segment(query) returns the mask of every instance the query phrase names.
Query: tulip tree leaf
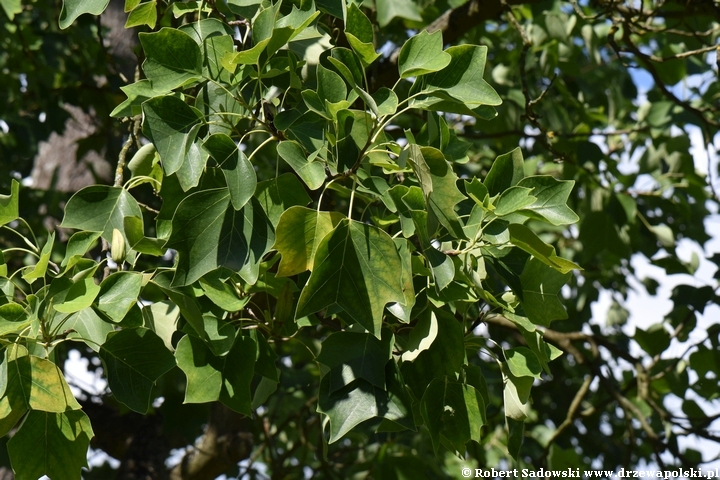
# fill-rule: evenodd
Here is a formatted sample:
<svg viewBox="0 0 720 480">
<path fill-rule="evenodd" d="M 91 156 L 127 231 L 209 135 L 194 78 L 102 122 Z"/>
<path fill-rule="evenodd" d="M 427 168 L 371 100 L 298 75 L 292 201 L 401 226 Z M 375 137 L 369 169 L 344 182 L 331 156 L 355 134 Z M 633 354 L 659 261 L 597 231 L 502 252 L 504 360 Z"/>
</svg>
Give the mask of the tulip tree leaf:
<svg viewBox="0 0 720 480">
<path fill-rule="evenodd" d="M 147 25 L 153 30 L 157 21 L 157 4 L 156 0 L 152 0 L 138 5 L 130 12 L 124 28 L 130 28 L 141 25 Z"/>
<path fill-rule="evenodd" d="M 402 267 L 396 248 L 390 236 L 376 227 L 344 219 L 320 243 L 315 254 L 312 273 L 300 296 L 296 314 L 297 319 L 332 305 L 337 305 L 362 326 L 379 338 L 384 306 L 388 303 L 404 301 L 401 280 L 398 274 Z"/>
<path fill-rule="evenodd" d="M 109 0 L 63 0 L 63 4 L 59 19 L 59 25 L 61 29 L 66 29 L 81 15 L 87 13 L 94 15 L 100 15 L 107 7 L 109 3 Z"/>
<path fill-rule="evenodd" d="M 538 199 L 532 204 L 518 212 L 531 217 L 546 221 L 554 225 L 565 225 L 575 223 L 580 219 L 572 209 L 567 206 L 567 200 L 574 186 L 574 181 L 568 180 L 557 180 L 550 176 L 531 176 L 521 180 L 517 185 L 521 187 L 532 188 L 531 195 Z"/>
<path fill-rule="evenodd" d="M 515 377 L 505 365 L 503 371 L 503 379 L 504 385 L 503 396 L 505 412 L 505 416 L 517 421 L 524 421 L 530 415 L 530 393 L 533 382 L 533 377 L 529 376 Z"/>
<path fill-rule="evenodd" d="M 18 218 L 19 214 L 19 182 L 13 179 L 11 183 L 11 191 L 10 195 L 0 195 L 0 226 L 4 225 Z"/>
<path fill-rule="evenodd" d="M 451 59 L 447 66 L 441 70 L 424 76 L 424 85 L 421 92 L 439 96 L 441 99 L 463 104 L 471 109 L 482 105 L 493 106 L 501 105 L 502 101 L 496 91 L 484 80 L 482 75 L 485 68 L 488 46 L 462 45 L 448 48 L 445 52 L 450 55 Z"/>
<path fill-rule="evenodd" d="M 254 283 L 258 275 L 260 261 L 276 239 L 271 225 L 260 205 L 254 198 L 240 210 L 235 210 L 231 203 L 231 195 L 227 187 L 196 192 L 185 198 L 178 206 L 172 221 L 172 231 L 166 247 L 176 249 L 180 255 L 172 286 L 189 285 L 207 273 L 219 267 L 225 267 L 238 272 L 248 283 Z"/>
<path fill-rule="evenodd" d="M 338 212 L 323 212 L 303 207 L 296 206 L 288 209 L 281 216 L 276 229 L 276 241 L 274 247 L 282 256 L 278 270 L 278 276 L 291 276 L 313 268 L 313 262 L 318 246 L 325 236 L 333 230 L 344 217 Z"/>
<path fill-rule="evenodd" d="M 193 145 L 197 135 L 202 115 L 198 110 L 189 106 L 182 100 L 174 96 L 159 96 L 147 101 L 143 105 L 143 111 L 145 118 L 143 131 L 151 139 L 157 150 L 164 170 L 167 175 L 180 171 Z"/>
<path fill-rule="evenodd" d="M 449 232 L 457 238 L 464 238 L 465 236 L 462 226 L 454 209 L 457 203 L 466 198 L 457 187 L 457 178 L 450 165 L 439 150 L 431 147 L 420 147 L 416 145 L 411 145 L 408 159 L 419 180 L 429 210 Z"/>
<path fill-rule="evenodd" d="M 291 173 L 284 173 L 275 178 L 258 183 L 255 195 L 274 227 L 277 227 L 280 218 L 285 211 L 294 206 L 306 206 L 311 200 L 304 188 L 296 176 Z"/>
<path fill-rule="evenodd" d="M 10 399 L 22 399 L 22 405 L 27 409 L 58 413 L 81 408 L 71 391 L 60 369 L 53 363 L 48 360 L 29 355 L 24 355 L 8 362 L 8 376 L 6 394 Z"/>
<path fill-rule="evenodd" d="M 278 153 L 295 171 L 311 190 L 316 190 L 324 184 L 325 178 L 325 170 L 323 164 L 319 162 L 308 160 L 301 146 L 297 143 L 293 141 L 283 141 L 278 144 L 277 149 Z"/>
<path fill-rule="evenodd" d="M 55 235 L 53 231 L 48 237 L 48 238 L 40 253 L 40 256 L 36 264 L 32 266 L 22 274 L 22 278 L 32 284 L 36 279 L 44 277 L 47 271 L 54 243 Z"/>
<path fill-rule="evenodd" d="M 90 420 L 80 409 L 56 413 L 41 411 L 30 411 L 17 432 L 7 444 L 8 452 L 17 479 L 36 479 L 47 475 L 58 480 L 79 480 L 81 476 L 81 469 L 87 466 L 87 454 L 90 441 L 94 435 Z"/>
<path fill-rule="evenodd" d="M 531 254 L 537 259 L 563 274 L 567 273 L 574 269 L 581 269 L 578 265 L 571 261 L 557 256 L 554 247 L 545 243 L 531 230 L 527 227 L 521 224 L 510 224 L 508 228 L 511 243 Z"/>
<path fill-rule="evenodd" d="M 402 385 L 395 382 L 388 387 L 388 391 L 374 386 L 363 379 L 359 379 L 340 389 L 333 392 L 329 391 L 329 380 L 327 374 L 320 382 L 318 404 L 317 411 L 329 417 L 330 433 L 329 443 L 335 442 L 356 426 L 364 421 L 372 418 L 379 417 L 402 423 L 409 413 L 409 402 L 406 397 L 405 392 L 401 391 Z"/>
<path fill-rule="evenodd" d="M 465 385 L 446 378 L 434 378 L 430 383 L 422 398 L 420 409 L 422 416 L 429 431 L 435 451 L 439 449 L 442 437 L 449 442 L 457 452 L 464 452 L 466 443 L 471 440 L 478 442 L 481 440 L 481 428 L 486 422 L 485 403 L 479 391 L 471 385 Z"/>
<path fill-rule="evenodd" d="M 219 133 L 213 135 L 206 140 L 203 146 L 207 150 L 223 171 L 228 187 L 232 204 L 235 210 L 239 210 L 253 197 L 257 184 L 257 179 L 255 171 L 251 163 L 230 137 L 224 134 Z"/>
<path fill-rule="evenodd" d="M 142 274 L 135 272 L 116 272 L 101 282 L 98 303 L 98 309 L 107 315 L 113 322 L 121 322 L 132 306 L 136 304 L 142 287 Z"/>
<path fill-rule="evenodd" d="M 61 227 L 97 232 L 101 232 L 102 238 L 111 243 L 113 229 L 117 229 L 124 234 L 124 217 L 132 216 L 142 218 L 142 212 L 136 200 L 127 190 L 117 187 L 112 187 L 101 185 L 95 185 L 84 188 L 73 195 L 67 203 Z"/>
<path fill-rule="evenodd" d="M 182 85 L 201 78 L 202 72 L 202 53 L 200 47 L 191 36 L 177 29 L 166 27 L 157 32 L 151 33 L 139 33 L 139 39 L 146 56 L 146 60 L 143 64 L 143 70 L 155 89 L 165 89 L 170 90 Z"/>
<path fill-rule="evenodd" d="M 347 18 L 345 32 L 348 42 L 352 48 L 357 54 L 363 64 L 367 66 L 371 64 L 380 56 L 375 50 L 373 40 L 373 28 L 371 22 L 359 8 L 356 4 L 351 3 L 347 11 Z"/>
<path fill-rule="evenodd" d="M 132 410 L 142 414 L 146 414 L 150 406 L 152 388 L 157 380 L 176 364 L 173 356 L 164 345 L 162 340 L 152 331 L 146 328 L 132 328 L 119 331 L 111 335 L 101 348 L 99 355 L 103 362 L 108 379 L 108 383 L 116 399 Z"/>
<path fill-rule="evenodd" d="M 535 324 L 549 326 L 552 321 L 567 318 L 567 314 L 558 296 L 561 289 L 568 281 L 569 273 L 564 274 L 546 265 L 537 258 L 531 258 L 526 264 L 520 277 L 522 288 L 521 302 L 528 318 Z"/>
<path fill-rule="evenodd" d="M 418 9 L 418 5 L 410 0 L 376 0 L 377 18 L 380 27 L 386 27 L 394 18 L 398 17 L 418 22 L 422 22 L 422 17 Z"/>
<path fill-rule="evenodd" d="M 240 335 L 235 340 L 232 347 L 226 355 L 221 357 L 215 356 L 207 345 L 201 340 L 188 334 L 179 341 L 176 353 L 177 363 L 181 370 L 185 373 L 187 380 L 185 403 L 201 403 L 219 400 L 234 411 L 246 415 L 251 415 L 251 392 L 250 388 L 254 373 L 257 350 L 257 345 L 252 338 Z"/>
<path fill-rule="evenodd" d="M 380 388 L 385 388 L 385 365 L 391 359 L 392 346 L 394 339 L 392 334 L 386 330 L 381 340 L 368 333 L 348 332 L 337 332 L 327 337 L 322 344 L 322 349 L 316 360 L 330 368 L 330 372 L 326 373 L 329 393 L 336 391 L 359 377 Z"/>
<path fill-rule="evenodd" d="M 515 377 L 532 377 L 541 379 L 542 367 L 538 358 L 528 347 L 516 347 L 504 351 L 504 353 L 507 363 L 509 369 Z"/>
<path fill-rule="evenodd" d="M 450 62 L 452 57 L 447 53 L 443 51 L 442 32 L 438 30 L 432 33 L 423 30 L 417 35 L 406 41 L 401 50 L 398 59 L 398 67 L 401 78 L 405 78 L 423 75 L 441 70 L 447 66 Z"/>
<path fill-rule="evenodd" d="M 495 160 L 483 183 L 486 188 L 488 194 L 492 197 L 496 195 L 501 194 L 519 182 L 524 178 L 524 162 L 521 150 L 519 147 L 510 152 L 498 156 Z M 533 187 L 526 186 L 528 189 Z"/>
<path fill-rule="evenodd" d="M 63 313 L 74 313 L 91 306 L 100 291 L 100 286 L 96 284 L 94 278 L 91 276 L 73 281 L 67 280 L 67 286 L 56 293 L 54 293 L 52 298 L 53 304 L 53 308 L 57 311 Z M 53 286 L 58 282 L 54 282 Z"/>
</svg>

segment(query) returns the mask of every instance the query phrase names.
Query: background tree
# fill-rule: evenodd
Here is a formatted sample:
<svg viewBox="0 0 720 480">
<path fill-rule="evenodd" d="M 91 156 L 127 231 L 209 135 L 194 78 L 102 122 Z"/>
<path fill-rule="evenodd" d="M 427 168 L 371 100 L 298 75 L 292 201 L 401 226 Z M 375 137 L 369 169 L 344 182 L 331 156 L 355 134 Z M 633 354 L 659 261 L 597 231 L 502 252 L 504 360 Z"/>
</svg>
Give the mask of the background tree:
<svg viewBox="0 0 720 480">
<path fill-rule="evenodd" d="M 711 160 L 719 115 L 715 66 L 719 8 L 712 1 L 623 3 L 528 1 L 346 2 L 332 1 L 127 2 L 117 6 L 94 0 L 36 1 L 2 0 L 0 182 L 1 302 L 0 427 L 18 477 L 77 478 L 89 445 L 115 459 L 82 474 L 87 478 L 213 478 L 224 473 L 232 477 L 454 477 L 462 466 L 590 467 L 697 466 L 713 460 L 685 440 L 717 443 L 718 333 L 716 323 L 698 333 L 697 318 L 717 300 L 716 285 L 681 284 L 673 290 L 671 313 L 628 337 L 624 304 L 631 289 L 657 290 L 657 283 L 635 270 L 631 259 L 643 256 L 671 275 L 693 275 L 701 260 L 683 261 L 675 251 L 681 238 L 703 245 L 709 238 L 703 222 L 718 208 L 709 159 L 707 176 L 698 173 L 691 153 L 691 132 L 699 132 Z M 75 148 L 48 180 L 39 144 L 59 137 Z M 87 386 L 64 367 L 71 356 L 108 380 Z M 601 288 L 613 293 L 608 319 L 591 318 Z M 89 186 L 70 196 L 79 186 L 62 169 L 86 163 Z M 133 31 L 132 38 L 119 34 L 118 17 Z M 20 188 L 15 179 L 32 179 L 36 188 Z"/>
</svg>

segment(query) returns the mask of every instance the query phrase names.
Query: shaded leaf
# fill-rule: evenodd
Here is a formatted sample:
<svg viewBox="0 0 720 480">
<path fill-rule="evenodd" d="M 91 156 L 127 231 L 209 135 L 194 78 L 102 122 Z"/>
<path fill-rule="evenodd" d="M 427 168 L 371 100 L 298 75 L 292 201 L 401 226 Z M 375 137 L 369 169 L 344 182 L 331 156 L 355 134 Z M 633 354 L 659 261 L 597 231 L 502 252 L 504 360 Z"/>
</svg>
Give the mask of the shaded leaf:
<svg viewBox="0 0 720 480">
<path fill-rule="evenodd" d="M 321 242 L 316 251 L 312 273 L 300 296 L 295 318 L 299 318 L 336 304 L 361 325 L 379 338 L 383 311 L 387 303 L 404 301 L 401 282 L 397 274 L 402 268 L 398 254 L 392 239 L 384 231 L 372 226 L 344 219 Z"/>
<path fill-rule="evenodd" d="M 276 229 L 276 239 L 274 247 L 282 256 L 278 270 L 278 276 L 290 276 L 313 268 L 313 262 L 318 246 L 325 236 L 333 230 L 344 217 L 340 212 L 322 212 L 298 206 L 287 209 L 281 216 Z"/>
<path fill-rule="evenodd" d="M 273 229 L 262 208 L 254 198 L 238 211 L 232 207 L 230 192 L 225 188 L 198 191 L 185 198 L 178 206 L 172 221 L 172 231 L 166 247 L 176 249 L 180 255 L 172 285 L 177 286 L 191 284 L 207 273 L 221 266 L 238 272 L 249 283 L 255 283 L 263 255 L 268 252 L 275 239 Z"/>
<path fill-rule="evenodd" d="M 99 355 L 103 362 L 108 379 L 109 386 L 117 400 L 132 410 L 142 414 L 146 414 L 150 406 L 152 388 L 156 381 L 175 365 L 174 357 L 163 344 L 162 340 L 152 331 L 146 328 L 133 328 L 122 330 L 110 335 L 105 344 L 101 347 Z"/>
<path fill-rule="evenodd" d="M 547 326 L 554 320 L 567 318 L 567 314 L 557 294 L 569 279 L 570 273 L 563 274 L 546 265 L 536 258 L 531 258 L 526 264 L 520 278 L 522 286 L 522 293 L 521 302 L 528 318 L 535 324 Z"/>
<path fill-rule="evenodd" d="M 471 440 L 478 442 L 481 440 L 481 427 L 486 423 L 485 404 L 481 394 L 472 386 L 459 383 L 446 378 L 434 378 L 423 395 L 420 408 L 423 419 L 430 433 L 434 449 L 437 453 L 441 443 L 440 436 L 444 437 L 452 445 L 456 452 L 464 452 L 466 443 Z"/>
<path fill-rule="evenodd" d="M 87 466 L 87 454 L 90 441 L 94 435 L 89 418 L 81 411 L 76 410 L 58 413 L 53 413 L 38 411 L 30 411 L 17 432 L 7 444 L 9 455 L 17 480 L 41 478 L 45 475 L 51 475 L 54 480 L 81 480 L 81 469 Z"/>
<path fill-rule="evenodd" d="M 132 216 L 142 218 L 142 212 L 137 202 L 128 191 L 118 187 L 112 187 L 100 185 L 96 185 L 84 188 L 73 195 L 67 203 L 61 227 L 97 232 L 101 232 L 102 238 L 111 243 L 113 229 L 117 229 L 124 234 L 124 217 Z"/>
<path fill-rule="evenodd" d="M 191 36 L 177 29 L 166 27 L 157 32 L 149 33 L 139 33 L 139 39 L 147 58 L 143 64 L 143 70 L 155 89 L 164 89 L 171 90 L 177 87 L 201 78 L 202 72 L 202 54 L 199 46 Z"/>
</svg>

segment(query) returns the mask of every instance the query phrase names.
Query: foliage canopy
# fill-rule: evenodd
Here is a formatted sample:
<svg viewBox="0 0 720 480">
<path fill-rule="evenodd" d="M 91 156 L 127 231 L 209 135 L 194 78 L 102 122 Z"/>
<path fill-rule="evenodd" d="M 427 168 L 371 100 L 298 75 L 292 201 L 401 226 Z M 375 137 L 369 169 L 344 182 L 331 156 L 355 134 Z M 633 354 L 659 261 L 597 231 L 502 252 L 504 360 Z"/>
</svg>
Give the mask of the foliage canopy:
<svg viewBox="0 0 720 480">
<path fill-rule="evenodd" d="M 709 238 L 702 221 L 718 208 L 711 178 L 699 174 L 690 153 L 692 131 L 711 144 L 718 127 L 718 85 L 706 57 L 716 47 L 719 11 L 711 2 L 642 2 L 635 8 L 612 2 L 438 0 L 434 2 L 317 0 L 125 1 L 124 12 L 108 10 L 132 29 L 138 65 L 131 82 L 107 41 L 113 30 L 96 18 L 108 8 L 108 0 L 2 1 L 3 89 L 0 182 L 0 432 L 16 478 L 80 479 L 89 446 L 119 460 L 84 471 L 84 478 L 210 478 L 262 473 L 273 478 L 325 477 L 426 478 L 456 477 L 461 467 L 630 468 L 648 463 L 689 467 L 711 461 L 684 439 L 719 441 L 711 426 L 718 416 L 703 409 L 718 396 L 719 330 L 716 323 L 698 334 L 697 319 L 717 298 L 714 285 L 679 284 L 672 293 L 673 309 L 664 317 L 627 335 L 625 302 L 632 288 L 656 292 L 658 283 L 636 270 L 635 259 L 643 257 L 670 275 L 694 275 L 701 260 L 682 261 L 676 249 L 681 238 L 703 245 Z M 29 177 L 38 141 L 63 130 L 71 105 L 79 106 L 101 120 L 94 132 L 78 142 L 78 155 L 101 148 L 113 158 L 114 178 L 65 193 L 22 187 L 15 178 Z M 78 353 L 103 379 L 85 386 L 64 363 Z M 613 293 L 607 320 L 593 318 L 591 308 L 603 289 Z M 164 467 L 172 449 L 187 449 L 179 465 Z M 641 69 L 649 79 L 638 80 L 629 69 Z"/>
</svg>

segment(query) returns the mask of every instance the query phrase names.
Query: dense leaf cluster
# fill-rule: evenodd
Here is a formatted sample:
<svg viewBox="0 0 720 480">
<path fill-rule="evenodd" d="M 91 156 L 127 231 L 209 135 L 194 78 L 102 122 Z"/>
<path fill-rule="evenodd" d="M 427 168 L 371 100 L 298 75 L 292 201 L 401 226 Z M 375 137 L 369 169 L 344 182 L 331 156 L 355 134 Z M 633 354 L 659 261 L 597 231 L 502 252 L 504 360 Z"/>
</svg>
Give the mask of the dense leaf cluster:
<svg viewBox="0 0 720 480">
<path fill-rule="evenodd" d="M 89 185 L 66 199 L 35 194 L 2 171 L 27 173 L 32 146 L 18 147 L 21 138 L 60 128 L 38 121 L 19 128 L 22 111 L 0 110 L 12 133 L 0 136 L 0 147 L 11 152 L 1 173 L 0 228 L 0 434 L 11 433 L 6 452 L 18 478 L 78 478 L 90 444 L 123 461 L 120 475 L 140 475 L 138 468 L 162 467 L 170 449 L 197 445 L 171 473 L 172 478 L 202 478 L 255 472 L 254 462 L 273 476 L 299 475 L 299 465 L 328 478 L 359 473 L 376 478 L 456 476 L 461 466 L 531 465 L 558 468 L 631 466 L 669 451 L 681 466 L 700 464 L 700 453 L 678 447 L 678 435 L 706 436 L 712 420 L 697 402 L 717 398 L 717 328 L 689 347 L 693 355 L 668 356 L 669 345 L 690 338 L 699 315 L 716 297 L 712 287 L 677 286 L 668 318 L 634 334 L 634 351 L 620 327 L 629 315 L 622 305 L 635 273 L 631 255 L 641 253 L 670 274 L 695 272 L 698 262 L 681 262 L 674 251 L 678 239 L 708 240 L 703 225 L 712 197 L 688 153 L 690 141 L 670 128 L 675 124 L 695 124 L 708 142 L 718 129 L 712 104 L 718 87 L 698 87 L 687 102 L 671 86 L 707 67 L 698 57 L 718 32 L 704 6 L 676 9 L 672 1 L 653 10 L 529 1 L 513 9 L 505 2 L 444 2 L 315 0 L 172 2 L 125 0 L 126 28 L 139 27 L 137 75 L 108 97 L 122 77 L 116 67 L 90 58 L 107 54 L 102 43 L 73 56 L 39 51 L 27 38 L 49 19 L 90 46 L 104 30 L 90 20 L 107 9 L 107 0 L 66 0 L 52 16 L 10 0 L 1 1 L 9 30 L 25 40 L 8 47 L 8 59 L 32 53 L 32 67 L 6 63 L 17 81 L 48 82 L 42 58 L 69 58 L 58 73 L 83 79 L 56 78 L 60 97 L 34 106 L 58 123 L 65 115 L 49 115 L 64 102 L 92 96 L 83 82 L 106 78 L 89 103 L 101 114 L 128 125 L 113 185 Z M 79 383 L 62 367 L 71 350 L 78 350 L 108 383 L 100 392 Z M 643 107 L 633 103 L 638 92 L 622 61 L 643 64 L 655 82 Z M 601 288 L 616 291 L 605 329 L 588 323 Z M 32 202 L 53 206 L 65 200 L 60 227 L 43 232 Z M 670 413 L 664 402 L 673 395 L 682 399 L 683 418 Z M 634 154 L 640 157 L 635 171 L 622 166 Z M 88 475 L 107 479 L 107 470 L 93 468 Z M 649 192 L 637 186 L 650 177 Z M 118 121 L 100 131 L 111 135 Z M 570 438 L 577 418 L 584 422 Z"/>
</svg>

